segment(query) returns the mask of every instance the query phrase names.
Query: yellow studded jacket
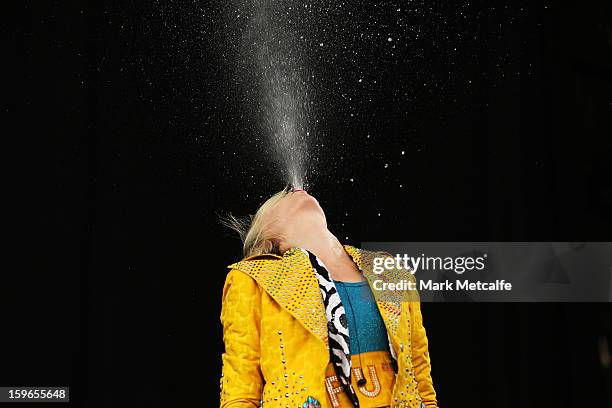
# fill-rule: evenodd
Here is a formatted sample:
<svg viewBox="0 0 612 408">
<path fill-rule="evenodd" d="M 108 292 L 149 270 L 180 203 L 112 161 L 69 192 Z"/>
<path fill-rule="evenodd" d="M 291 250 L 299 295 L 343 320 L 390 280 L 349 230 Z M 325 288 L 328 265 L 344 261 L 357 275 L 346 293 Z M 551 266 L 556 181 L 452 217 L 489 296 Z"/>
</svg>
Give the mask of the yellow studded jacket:
<svg viewBox="0 0 612 408">
<path fill-rule="evenodd" d="M 338 402 L 331 399 L 325 382 L 330 363 L 327 320 L 318 281 L 308 256 L 301 250 L 294 248 L 287 251 L 283 256 L 267 255 L 248 258 L 231 266 L 223 288 L 221 319 L 225 349 L 222 360 L 220 407 L 242 408 L 263 406 L 295 408 L 307 406 L 309 401 L 316 400 L 322 408 L 338 408 Z M 391 407 L 429 408 L 438 406 L 431 378 L 427 338 L 418 301 L 381 300 L 377 299 L 378 307 L 386 327 L 390 342 L 391 352 L 397 363 L 391 398 Z M 346 250 L 363 272 L 368 269 L 368 252 L 347 246 Z M 364 273 L 372 287 L 372 275 Z"/>
</svg>

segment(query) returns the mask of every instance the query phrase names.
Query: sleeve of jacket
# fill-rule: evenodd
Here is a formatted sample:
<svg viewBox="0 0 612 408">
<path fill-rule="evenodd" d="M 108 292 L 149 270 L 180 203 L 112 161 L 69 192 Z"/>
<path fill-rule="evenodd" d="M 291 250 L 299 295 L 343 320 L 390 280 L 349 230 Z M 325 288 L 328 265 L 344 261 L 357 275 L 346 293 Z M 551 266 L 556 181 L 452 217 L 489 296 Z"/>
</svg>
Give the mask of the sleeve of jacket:
<svg viewBox="0 0 612 408">
<path fill-rule="evenodd" d="M 226 279 L 223 291 L 221 318 L 225 351 L 222 356 L 222 368 L 220 404 L 221 408 L 250 408 L 259 406 L 262 393 L 263 381 L 260 365 L 260 330 L 261 308 L 261 291 L 256 281 L 246 274 L 237 270 L 231 270 Z"/>
<path fill-rule="evenodd" d="M 412 359 L 419 393 L 423 400 L 427 408 L 437 407 L 436 393 L 434 389 L 431 374 L 431 366 L 428 348 L 428 342 L 425 329 L 423 323 L 420 306 L 420 302 L 411 302 L 410 305 L 412 340 Z"/>
</svg>

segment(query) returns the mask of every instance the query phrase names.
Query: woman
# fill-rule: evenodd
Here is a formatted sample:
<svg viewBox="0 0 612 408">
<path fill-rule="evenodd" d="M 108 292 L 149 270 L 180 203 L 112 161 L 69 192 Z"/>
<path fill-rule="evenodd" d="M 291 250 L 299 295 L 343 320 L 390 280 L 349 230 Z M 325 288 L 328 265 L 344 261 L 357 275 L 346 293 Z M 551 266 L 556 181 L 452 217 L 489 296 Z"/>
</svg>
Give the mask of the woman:
<svg viewBox="0 0 612 408">
<path fill-rule="evenodd" d="M 437 407 L 436 395 L 432 384 L 427 340 L 418 301 L 411 302 L 375 299 L 371 284 L 373 277 L 370 266 L 372 257 L 380 255 L 342 245 L 327 228 L 325 215 L 316 199 L 301 189 L 285 189 L 265 202 L 257 212 L 249 226 L 232 222 L 243 238 L 245 259 L 230 266 L 223 291 L 221 319 L 223 326 L 225 352 L 222 356 L 223 370 L 221 378 L 221 407 L 255 407 L 259 406 L 284 407 Z"/>
</svg>

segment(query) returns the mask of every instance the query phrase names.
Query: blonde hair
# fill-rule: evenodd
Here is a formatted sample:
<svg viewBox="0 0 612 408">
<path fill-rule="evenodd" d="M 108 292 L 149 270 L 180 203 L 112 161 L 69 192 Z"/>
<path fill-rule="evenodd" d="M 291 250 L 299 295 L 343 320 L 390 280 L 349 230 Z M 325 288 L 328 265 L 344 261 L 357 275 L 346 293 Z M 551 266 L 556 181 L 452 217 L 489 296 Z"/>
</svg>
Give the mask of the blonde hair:
<svg viewBox="0 0 612 408">
<path fill-rule="evenodd" d="M 283 198 L 290 192 L 288 187 L 276 193 L 262 204 L 258 209 L 255 214 L 242 218 L 235 217 L 231 213 L 221 220 L 222 224 L 236 231 L 239 235 L 243 243 L 243 253 L 244 257 L 249 257 L 264 254 L 274 254 L 281 255 L 279 247 L 279 237 L 272 236 L 266 231 L 263 219 L 264 214 L 278 203 Z"/>
</svg>

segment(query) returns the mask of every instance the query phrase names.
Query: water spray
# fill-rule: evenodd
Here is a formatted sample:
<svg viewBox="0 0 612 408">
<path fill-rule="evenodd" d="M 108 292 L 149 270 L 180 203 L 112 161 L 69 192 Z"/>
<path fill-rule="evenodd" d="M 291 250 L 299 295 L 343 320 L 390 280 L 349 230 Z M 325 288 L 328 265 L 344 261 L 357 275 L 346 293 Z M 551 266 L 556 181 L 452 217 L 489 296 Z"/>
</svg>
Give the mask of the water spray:
<svg viewBox="0 0 612 408">
<path fill-rule="evenodd" d="M 305 72 L 304 60 L 300 54 L 300 49 L 296 40 L 296 33 L 290 27 L 285 15 L 279 7 L 279 2 L 271 0 L 253 0 L 254 9 L 253 32 L 255 65 L 260 93 L 260 109 L 262 129 L 273 156 L 273 161 L 280 167 L 286 182 L 297 188 L 304 188 L 307 181 L 309 158 L 309 142 L 311 138 L 310 123 L 310 105 Z"/>
</svg>

